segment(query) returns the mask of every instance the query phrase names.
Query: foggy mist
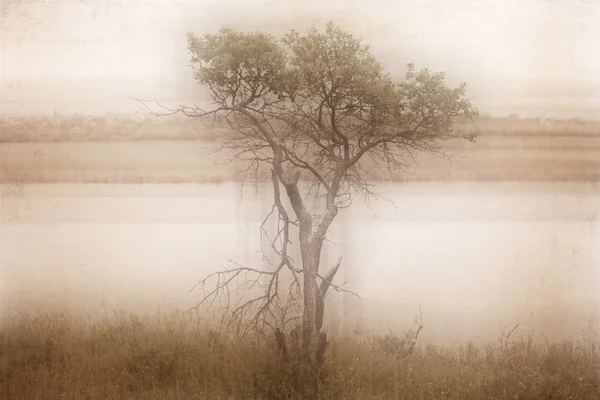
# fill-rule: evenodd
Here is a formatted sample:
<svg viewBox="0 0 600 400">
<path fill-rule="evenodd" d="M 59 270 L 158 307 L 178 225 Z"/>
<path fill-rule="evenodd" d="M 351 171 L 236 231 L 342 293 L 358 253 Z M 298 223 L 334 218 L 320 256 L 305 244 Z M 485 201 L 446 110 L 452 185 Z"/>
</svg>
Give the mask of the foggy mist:
<svg viewBox="0 0 600 400">
<path fill-rule="evenodd" d="M 200 34 L 216 32 L 223 24 L 241 30 L 263 30 L 278 37 L 292 28 L 302 31 L 314 24 L 321 26 L 331 18 L 370 45 L 373 53 L 393 76 L 402 77 L 407 62 L 414 62 L 417 67 L 446 72 L 449 83 L 468 82 L 470 95 L 483 113 L 498 115 L 516 114 L 530 116 L 596 118 L 596 110 L 600 105 L 600 57 L 595 47 L 600 33 L 600 7 L 592 2 L 578 1 L 537 1 L 522 2 L 509 0 L 481 1 L 330 1 L 145 1 L 128 0 L 110 1 L 22 1 L 20 7 L 3 19 L 0 38 L 1 71 L 0 76 L 0 113 L 94 114 L 140 111 L 132 97 L 178 103 L 206 100 L 206 92 L 194 83 L 185 48 L 185 33 L 190 30 Z"/>
<path fill-rule="evenodd" d="M 554 368 L 574 372 L 569 382 L 594 399 L 600 397 L 600 355 L 597 344 L 600 321 L 600 3 L 592 1 L 442 0 L 303 1 L 243 0 L 0 0 L 0 314 L 0 374 L 17 383 L 0 383 L 0 398 L 42 398 L 68 380 L 69 388 L 107 387 L 103 399 L 149 392 L 158 398 L 181 398 L 179 390 L 191 381 L 193 398 L 212 398 L 237 386 L 243 397 L 262 384 L 270 394 L 253 398 L 281 398 L 272 394 L 296 379 L 295 369 L 277 385 L 268 380 L 283 374 L 266 352 L 238 341 L 219 348 L 216 331 L 190 330 L 169 321 L 154 325 L 132 317 L 111 327 L 107 310 L 127 310 L 139 315 L 154 315 L 157 310 L 191 310 L 203 296 L 194 285 L 209 274 L 235 264 L 258 270 L 266 268 L 267 234 L 281 236 L 280 219 L 264 223 L 266 215 L 285 208 L 309 234 L 304 242 L 293 232 L 289 252 L 274 250 L 291 273 L 305 276 L 315 258 L 314 280 L 342 259 L 334 284 L 320 276 L 320 286 L 304 290 L 325 306 L 324 338 L 317 318 L 297 317 L 320 327 L 301 333 L 304 345 L 314 332 L 322 349 L 344 336 L 327 350 L 335 378 L 347 388 L 355 376 L 363 380 L 345 396 L 334 386 L 332 398 L 366 398 L 361 385 L 383 391 L 383 399 L 410 393 L 416 398 L 450 398 L 479 399 L 504 385 L 522 390 L 509 398 L 548 398 L 563 384 Z M 362 59 L 339 73 L 348 82 L 359 80 L 369 106 L 346 105 L 359 110 L 343 141 L 334 138 L 336 107 L 331 105 L 331 133 L 321 123 L 324 98 L 308 128 L 284 119 L 285 133 L 273 140 L 261 129 L 272 122 L 265 112 L 242 130 L 241 147 L 248 146 L 261 168 L 241 186 L 240 158 L 214 149 L 233 133 L 225 128 L 208 129 L 200 118 L 156 118 L 135 99 L 173 104 L 206 105 L 211 93 L 194 80 L 185 33 L 216 34 L 221 27 L 268 32 L 278 39 L 291 30 L 322 29 L 330 19 L 363 42 L 396 82 L 404 79 L 408 62 L 418 70 L 445 71 L 448 88 L 467 82 L 467 96 L 481 114 L 473 121 L 469 101 L 444 86 L 423 96 L 443 110 L 429 110 L 427 129 L 448 137 L 439 155 L 410 116 L 426 114 L 407 93 L 421 93 L 418 84 L 404 92 L 361 78 L 373 67 Z M 317 235 L 314 198 L 306 195 L 307 219 L 292 206 L 289 194 L 339 175 L 339 186 L 363 189 L 345 209 L 338 193 L 321 198 L 336 220 L 323 237 Z M 60 319 L 37 320 L 26 312 L 37 310 L 63 311 L 105 321 L 81 338 Z M 498 354 L 459 349 L 460 363 L 447 362 L 426 344 L 449 346 L 468 342 L 482 348 L 502 335 Z M 380 361 L 392 353 L 379 342 L 394 341 L 414 325 L 410 356 L 417 354 L 425 361 Z M 381 144 L 384 170 L 356 169 L 349 149 L 364 157 Z M 308 138 L 305 166 L 276 153 L 298 138 Z M 29 360 L 56 372 L 28 386 L 25 366 Z M 579 353 L 566 345 L 558 357 L 551 340 L 594 341 L 591 348 Z M 262 83 L 276 99 L 290 75 L 274 73 L 279 86 Z M 114 394 L 119 381 L 135 386 L 145 379 L 153 383 Z M 336 165 L 320 179 L 308 166 L 315 156 L 317 169 Z M 521 341 L 508 350 L 505 331 L 512 328 Z M 516 361 L 535 341 L 548 346 Z M 431 374 L 452 378 L 433 389 Z M 363 128 L 363 113 L 372 112 L 372 129 Z M 276 328 L 277 350 L 287 363 L 287 356 Z M 227 44 L 238 49 L 248 43 L 236 36 Z M 548 392 L 539 391 L 545 378 L 556 386 Z M 459 387 L 452 397 L 440 388 L 445 385 Z M 519 368 L 537 379 L 524 384 Z M 413 379 L 415 387 L 386 386 Z M 190 367 L 170 368 L 209 355 Z M 388 150 L 389 138 L 407 140 Z M 407 166 L 389 160 L 406 154 Z M 365 332 L 376 334 L 365 342 L 355 339 Z M 277 189 L 284 193 L 281 208 L 277 207 Z M 209 378 L 222 366 L 224 378 Z M 385 122 L 377 126 L 380 103 Z M 73 392 L 69 398 L 84 398 L 83 391 Z M 226 386 L 227 379 L 249 383 Z M 236 114 L 244 105 L 224 109 Z M 260 381 L 253 369 L 269 376 Z M 412 353 L 423 342 L 422 353 Z"/>
<path fill-rule="evenodd" d="M 540 184 L 535 190 L 524 190 L 514 185 L 427 184 L 416 183 L 406 185 L 380 184 L 380 194 L 397 203 L 397 209 L 385 201 L 374 202 L 371 210 L 360 202 L 343 213 L 333 227 L 324 254 L 324 265 L 332 264 L 341 254 L 345 262 L 340 280 L 364 299 L 341 293 L 332 293 L 329 319 L 339 330 L 367 329 L 385 332 L 389 327 L 406 330 L 420 305 L 424 310 L 428 328 L 422 336 L 433 343 L 460 342 L 463 337 L 480 337 L 480 343 L 495 339 L 502 327 L 522 323 L 520 333 L 562 338 L 583 338 L 599 327 L 599 226 L 592 217 L 600 203 L 598 191 L 588 184 L 574 184 L 564 187 Z M 58 307 L 95 315 L 105 307 L 153 313 L 157 306 L 190 308 L 196 304 L 201 292 L 187 292 L 200 278 L 233 262 L 257 268 L 261 266 L 259 227 L 269 210 L 270 191 L 267 185 L 255 195 L 248 189 L 241 195 L 237 183 L 213 185 L 27 185 L 17 199 L 8 199 L 3 206 L 2 232 L 4 276 L 3 302 L 11 309 L 34 307 Z"/>
</svg>

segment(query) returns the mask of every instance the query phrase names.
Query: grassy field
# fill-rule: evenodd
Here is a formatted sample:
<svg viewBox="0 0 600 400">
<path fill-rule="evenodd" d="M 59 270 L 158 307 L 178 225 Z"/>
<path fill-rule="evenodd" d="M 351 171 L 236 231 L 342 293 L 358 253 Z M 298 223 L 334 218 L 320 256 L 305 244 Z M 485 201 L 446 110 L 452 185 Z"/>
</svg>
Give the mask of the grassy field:
<svg viewBox="0 0 600 400">
<path fill-rule="evenodd" d="M 48 116 L 0 117 L 0 143 L 90 141 L 191 140 L 210 140 L 221 137 L 226 137 L 228 131 L 225 126 L 207 129 L 208 119 L 195 119 L 182 116 L 167 116 L 158 118 L 150 114 L 134 115 L 91 116 L 80 115 Z M 519 118 L 518 116 L 494 117 L 484 115 L 474 121 L 456 120 L 456 128 L 466 133 L 479 133 L 486 136 L 505 137 L 540 137 L 557 136 L 600 137 L 600 121 L 587 121 L 574 119 L 562 120 L 539 118 Z"/>
<path fill-rule="evenodd" d="M 68 117 L 49 117 L 5 118 L 0 120 L 0 183 L 165 183 L 218 182 L 240 179 L 239 171 L 244 165 L 230 161 L 222 155 L 210 154 L 210 150 L 229 133 L 224 129 L 206 129 L 202 121 L 177 117 L 163 118 L 132 116 L 95 117 L 72 116 Z M 584 121 L 552 121 L 539 119 L 499 118 L 483 117 L 474 122 L 457 121 L 457 128 L 467 132 L 478 132 L 480 136 L 475 144 L 461 139 L 445 143 L 447 152 L 453 161 L 422 154 L 419 164 L 399 177 L 392 177 L 385 171 L 376 171 L 372 180 L 430 181 L 600 181 L 600 122 Z M 264 169 L 260 177 L 267 177 Z"/>
<path fill-rule="evenodd" d="M 0 334 L 0 397 L 6 399 L 339 399 L 600 399 L 600 354 L 598 343 L 537 343 L 521 338 L 501 347 L 500 342 L 480 349 L 466 342 L 453 348 L 426 346 L 407 358 L 399 360 L 389 351 L 400 336 L 377 336 L 365 334 L 330 338 L 326 364 L 317 375 L 295 363 L 284 363 L 275 352 L 274 339 L 269 336 L 233 341 L 227 335 L 212 331 L 200 320 L 184 312 L 145 317 L 116 313 L 97 323 L 60 313 L 9 314 L 4 316 Z"/>
<path fill-rule="evenodd" d="M 142 142 L 113 142 L 18 143 L 0 144 L 0 183 L 166 183 L 219 182 L 239 179 L 243 165 L 210 153 L 212 142 L 200 141 L 146 141 Z M 600 137 L 579 141 L 585 150 L 573 149 L 548 142 L 544 148 L 535 146 L 530 140 L 524 140 L 519 147 L 500 148 L 493 139 L 482 138 L 476 143 L 462 149 L 449 149 L 452 161 L 427 155 L 420 157 L 420 163 L 394 180 L 407 181 L 600 181 Z M 373 180 L 389 180 L 393 178 L 385 171 L 375 171 Z M 264 168 L 259 176 L 268 177 Z"/>
</svg>

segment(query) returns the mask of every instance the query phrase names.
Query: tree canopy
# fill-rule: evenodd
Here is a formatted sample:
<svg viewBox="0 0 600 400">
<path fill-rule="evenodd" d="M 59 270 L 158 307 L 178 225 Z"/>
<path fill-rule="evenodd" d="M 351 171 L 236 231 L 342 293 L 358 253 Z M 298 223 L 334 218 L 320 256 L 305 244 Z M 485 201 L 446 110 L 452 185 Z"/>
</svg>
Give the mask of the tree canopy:
<svg viewBox="0 0 600 400">
<path fill-rule="evenodd" d="M 191 116 L 213 115 L 221 121 L 226 121 L 238 134 L 228 147 L 240 158 L 277 164 L 290 164 L 310 179 L 316 179 L 327 191 L 333 186 L 339 187 L 335 195 L 347 197 L 348 188 L 364 189 L 373 167 L 398 174 L 407 170 L 419 150 L 443 155 L 441 141 L 453 138 L 473 138 L 452 130 L 455 117 L 475 117 L 477 111 L 466 96 L 466 83 L 452 89 L 446 85 L 444 72 L 433 73 L 426 68 L 418 72 L 413 64 L 408 64 L 404 80 L 396 83 L 383 70 L 381 63 L 370 54 L 369 47 L 330 21 L 322 33 L 313 27 L 304 36 L 293 30 L 278 41 L 264 32 L 242 33 L 230 28 L 222 28 L 219 33 L 199 36 L 189 32 L 187 38 L 196 80 L 210 90 L 214 108 L 208 110 L 184 106 L 180 110 Z"/>
</svg>

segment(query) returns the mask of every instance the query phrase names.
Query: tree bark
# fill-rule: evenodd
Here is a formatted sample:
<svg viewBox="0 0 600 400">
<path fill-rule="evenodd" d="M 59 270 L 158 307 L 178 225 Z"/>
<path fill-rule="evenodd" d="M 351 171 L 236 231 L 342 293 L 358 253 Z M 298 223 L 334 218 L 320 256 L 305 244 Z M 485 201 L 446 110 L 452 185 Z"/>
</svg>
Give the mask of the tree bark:
<svg viewBox="0 0 600 400">
<path fill-rule="evenodd" d="M 340 257 L 337 262 L 323 278 L 318 288 L 318 295 L 316 321 L 316 331 L 319 333 L 322 327 L 324 318 L 325 306 L 325 297 L 330 286 L 342 262 L 342 258 Z"/>
<path fill-rule="evenodd" d="M 310 240 L 310 238 L 302 238 L 302 233 L 300 242 L 303 268 L 304 290 L 303 330 L 303 347 L 311 361 L 316 361 L 316 354 L 318 342 L 318 334 L 316 321 L 318 296 L 319 296 L 317 281 L 318 261 L 317 249 Z"/>
<path fill-rule="evenodd" d="M 320 286 L 317 281 L 323 239 L 313 237 L 312 241 L 301 241 L 301 250 L 304 274 L 304 302 L 303 325 L 303 348 L 307 351 L 311 361 L 320 364 L 323 362 L 324 352 L 327 345 L 327 336 L 321 332 L 323 322 L 325 307 L 324 300 L 328 289 L 341 264 L 341 257 L 336 264 L 325 276 Z M 321 240 L 319 244 L 314 242 Z"/>
<path fill-rule="evenodd" d="M 321 337 L 320 332 L 323 322 L 325 293 L 329 285 L 319 286 L 317 280 L 320 265 L 321 253 L 327 232 L 331 224 L 337 215 L 338 209 L 334 204 L 335 195 L 338 189 L 341 176 L 341 169 L 337 172 L 334 182 L 333 189 L 329 190 L 327 197 L 327 211 L 313 233 L 313 219 L 304 204 L 298 188 L 299 172 L 291 179 L 284 174 L 281 161 L 281 149 L 275 144 L 273 148 L 275 154 L 273 166 L 273 170 L 285 188 L 292 207 L 298 219 L 299 227 L 299 239 L 303 270 L 303 299 L 304 307 L 303 311 L 302 336 L 303 348 L 307 357 L 313 364 L 322 362 L 327 342 L 326 336 Z M 328 274 L 330 281 L 337 271 L 338 265 L 332 273 Z"/>
</svg>

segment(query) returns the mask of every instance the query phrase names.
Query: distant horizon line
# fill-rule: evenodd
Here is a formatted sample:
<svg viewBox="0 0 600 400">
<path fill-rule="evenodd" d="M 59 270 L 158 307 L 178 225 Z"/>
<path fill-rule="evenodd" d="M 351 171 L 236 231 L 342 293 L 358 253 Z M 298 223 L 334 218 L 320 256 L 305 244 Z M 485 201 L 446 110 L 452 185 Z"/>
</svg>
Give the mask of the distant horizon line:
<svg viewBox="0 0 600 400">
<path fill-rule="evenodd" d="M 138 111 L 86 112 L 75 112 L 67 113 L 54 111 L 32 112 L 6 112 L 0 109 L 0 118 L 15 118 L 30 117 L 76 117 L 117 117 L 140 116 L 154 116 L 151 112 L 142 110 Z M 512 112 L 501 113 L 491 112 L 482 112 L 481 109 L 479 118 L 506 119 L 537 120 L 536 119 L 552 121 L 571 121 L 576 120 L 584 122 L 596 122 L 600 121 L 600 116 L 593 118 L 577 116 L 565 117 L 559 117 L 541 114 L 537 115 L 525 115 Z M 173 117 L 192 118 L 181 114 L 164 115 L 160 117 Z M 20 102 L 0 101 L 0 106 L 4 103 L 18 103 Z"/>
</svg>

